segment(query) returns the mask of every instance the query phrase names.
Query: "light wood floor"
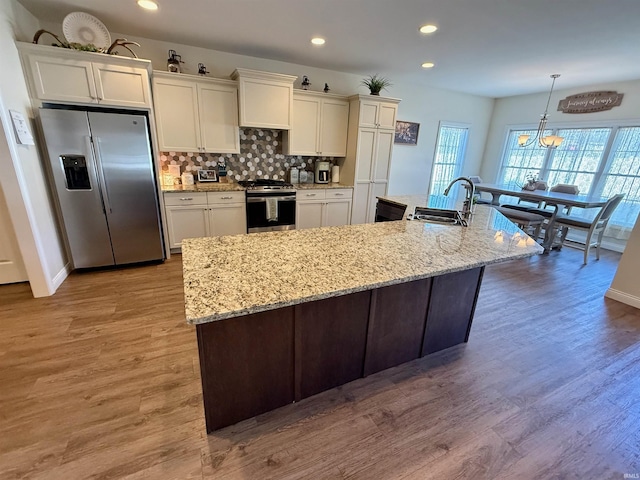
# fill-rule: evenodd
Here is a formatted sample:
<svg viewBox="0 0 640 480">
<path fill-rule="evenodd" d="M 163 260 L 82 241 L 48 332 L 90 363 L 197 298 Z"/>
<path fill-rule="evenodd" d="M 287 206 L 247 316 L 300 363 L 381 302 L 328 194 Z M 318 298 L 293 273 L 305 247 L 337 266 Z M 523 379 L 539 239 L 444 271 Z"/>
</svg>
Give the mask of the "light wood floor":
<svg viewBox="0 0 640 480">
<path fill-rule="evenodd" d="M 156 479 L 453 479 L 544 479 L 548 478 L 621 479 L 624 473 L 640 474 L 640 311 L 603 298 L 620 256 L 608 253 L 584 267 L 579 251 L 566 249 L 545 256 L 487 268 L 469 344 L 377 374 L 209 435 L 205 436 L 195 333 L 183 320 L 180 256 L 160 265 L 72 275 L 52 298 L 32 299 L 27 285 L 0 286 L 0 478 L 83 479 L 141 478 Z"/>
</svg>

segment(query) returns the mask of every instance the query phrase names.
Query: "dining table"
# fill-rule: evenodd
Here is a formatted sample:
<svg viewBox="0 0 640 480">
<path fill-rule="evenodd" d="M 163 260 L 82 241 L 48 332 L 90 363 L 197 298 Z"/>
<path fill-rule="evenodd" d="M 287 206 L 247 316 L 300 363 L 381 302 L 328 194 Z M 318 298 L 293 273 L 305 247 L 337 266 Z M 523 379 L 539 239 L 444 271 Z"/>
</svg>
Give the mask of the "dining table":
<svg viewBox="0 0 640 480">
<path fill-rule="evenodd" d="M 501 206 L 500 200 L 502 196 L 515 197 L 528 202 L 542 202 L 546 205 L 554 207 L 545 230 L 545 237 L 542 245 L 546 252 L 551 250 L 555 236 L 555 222 L 556 216 L 566 208 L 578 208 L 587 209 L 604 207 L 608 201 L 608 198 L 595 195 L 573 194 L 564 193 L 545 190 L 527 190 L 516 186 L 485 183 L 475 183 L 475 191 L 479 193 L 484 192 L 488 193 L 492 195 L 492 205 Z"/>
</svg>

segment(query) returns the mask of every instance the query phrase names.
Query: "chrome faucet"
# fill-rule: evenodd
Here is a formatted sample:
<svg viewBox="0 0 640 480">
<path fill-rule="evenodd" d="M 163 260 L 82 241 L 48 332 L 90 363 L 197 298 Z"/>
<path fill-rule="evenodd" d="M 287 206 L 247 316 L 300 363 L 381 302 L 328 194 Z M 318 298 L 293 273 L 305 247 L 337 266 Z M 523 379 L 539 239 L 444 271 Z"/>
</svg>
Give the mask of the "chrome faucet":
<svg viewBox="0 0 640 480">
<path fill-rule="evenodd" d="M 472 209 L 473 201 L 475 194 L 475 187 L 472 181 L 467 177 L 458 177 L 452 181 L 444 191 L 444 195 L 448 197 L 450 190 L 455 183 L 459 181 L 463 181 L 468 183 L 468 186 L 465 186 L 466 191 L 466 195 L 461 214 L 464 220 L 469 220 L 472 213 Z"/>
</svg>

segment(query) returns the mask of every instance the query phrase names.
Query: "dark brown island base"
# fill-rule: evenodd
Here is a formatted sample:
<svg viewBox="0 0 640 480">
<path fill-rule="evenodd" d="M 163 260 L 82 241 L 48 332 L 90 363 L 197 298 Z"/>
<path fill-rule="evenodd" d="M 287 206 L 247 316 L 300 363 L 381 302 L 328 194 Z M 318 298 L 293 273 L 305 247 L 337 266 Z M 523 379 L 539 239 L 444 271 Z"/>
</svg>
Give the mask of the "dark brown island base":
<svg viewBox="0 0 640 480">
<path fill-rule="evenodd" d="M 207 433 L 351 381 L 467 341 L 485 265 L 542 253 L 542 249 L 491 207 L 479 207 L 469 227 L 433 225 L 415 221 L 406 221 L 188 240 L 183 243 L 186 319 L 196 325 L 199 350 Z M 426 197 L 397 198 L 410 205 L 427 203 Z M 326 249 L 328 259 L 318 259 L 318 247 Z"/>
</svg>

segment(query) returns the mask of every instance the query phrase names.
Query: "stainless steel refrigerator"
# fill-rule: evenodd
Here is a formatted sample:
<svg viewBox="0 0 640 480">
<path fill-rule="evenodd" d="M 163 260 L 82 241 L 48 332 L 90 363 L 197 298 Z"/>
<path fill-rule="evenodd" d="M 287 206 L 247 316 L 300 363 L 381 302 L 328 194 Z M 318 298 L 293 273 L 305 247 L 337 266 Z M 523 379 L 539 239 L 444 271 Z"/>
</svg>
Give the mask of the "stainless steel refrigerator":
<svg viewBox="0 0 640 480">
<path fill-rule="evenodd" d="M 146 115 L 41 108 L 40 117 L 51 167 L 51 171 L 74 268 L 82 268 L 118 265 L 164 259 L 164 249 L 148 124 Z"/>
</svg>

